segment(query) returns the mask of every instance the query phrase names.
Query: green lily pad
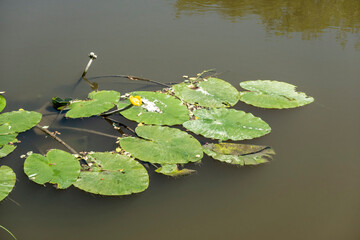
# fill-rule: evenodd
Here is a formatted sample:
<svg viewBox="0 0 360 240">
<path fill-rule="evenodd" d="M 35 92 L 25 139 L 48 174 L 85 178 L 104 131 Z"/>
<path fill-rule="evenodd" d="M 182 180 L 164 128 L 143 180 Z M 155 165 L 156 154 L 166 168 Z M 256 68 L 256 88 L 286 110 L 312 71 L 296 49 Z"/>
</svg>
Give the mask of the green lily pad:
<svg viewBox="0 0 360 240">
<path fill-rule="evenodd" d="M 6 156 L 12 152 L 16 149 L 16 146 L 8 144 L 4 144 L 6 145 L 0 145 L 0 158 L 2 158 Z"/>
<path fill-rule="evenodd" d="M 239 93 L 236 88 L 229 83 L 223 80 L 216 78 L 208 78 L 194 84 L 192 83 L 182 83 L 172 86 L 176 96 L 188 103 L 195 104 L 206 107 L 224 107 L 231 106 L 235 105 L 238 101 Z"/>
<path fill-rule="evenodd" d="M 81 118 L 88 117 L 100 114 L 113 108 L 120 98 L 120 93 L 116 91 L 107 91 L 95 91 L 91 92 L 88 96 L 89 100 L 85 100 L 73 101 L 69 106 L 69 110 L 65 116 L 71 118 Z"/>
<path fill-rule="evenodd" d="M 203 156 L 203 153 L 201 145 L 196 139 L 187 133 L 178 129 L 168 127 L 154 126 L 140 126 L 135 129 L 138 136 L 144 139 L 130 137 L 120 138 L 120 145 L 125 151 L 129 152 L 136 158 L 147 162 L 163 164 L 172 164 L 193 162 L 197 162 L 201 160 Z"/>
<path fill-rule="evenodd" d="M 191 174 L 195 172 L 196 172 L 196 170 L 188 169 L 183 169 L 179 170 L 177 164 L 165 164 L 155 170 L 157 173 L 161 173 L 161 174 L 169 176 L 174 177 L 182 176 Z"/>
<path fill-rule="evenodd" d="M 52 100 L 53 105 L 55 109 L 60 110 L 64 109 L 66 106 L 70 105 L 70 104 L 72 100 L 73 99 L 69 98 L 64 99 L 57 97 L 53 97 Z"/>
<path fill-rule="evenodd" d="M 272 148 L 267 146 L 251 145 L 246 144 L 226 143 L 222 143 L 218 144 L 207 144 L 203 145 L 203 149 L 206 154 L 210 156 L 219 161 L 231 164 L 242 165 L 240 166 L 247 165 L 256 165 L 268 162 L 272 157 L 275 153 Z"/>
<path fill-rule="evenodd" d="M 20 110 L 20 111 L 16 111 L 8 112 L 0 114 L 0 135 L 5 135 L 23 132 L 30 129 L 40 122 L 42 116 L 39 112 Z"/>
<path fill-rule="evenodd" d="M 0 201 L 2 201 L 12 190 L 15 184 L 16 180 L 16 176 L 12 169 L 10 167 L 3 165 L 4 166 L 0 166 Z"/>
<path fill-rule="evenodd" d="M 0 135 L 0 146 L 11 142 L 17 142 L 17 139 L 16 138 L 18 134 L 16 133 L 12 134 L 4 135 Z M 0 128 L 1 129 L 1 126 Z M 0 131 L 1 133 L 1 130 Z"/>
<path fill-rule="evenodd" d="M 42 155 L 38 154 L 32 154 L 25 159 L 24 167 L 24 171 L 29 178 L 33 181 L 39 184 L 44 184 L 48 182 L 53 184 L 57 184 L 58 189 L 63 189 L 67 188 L 73 184 L 79 176 L 80 172 L 80 165 L 77 159 L 71 154 L 61 150 L 56 149 L 52 149 L 47 153 L 46 157 Z"/>
<path fill-rule="evenodd" d="M 0 112 L 5 108 L 6 104 L 6 100 L 1 94 L 0 96 Z"/>
<path fill-rule="evenodd" d="M 288 83 L 276 81 L 266 80 L 257 80 L 253 81 L 249 81 L 241 82 L 240 86 L 249 91 L 240 92 L 240 100 L 246 103 L 257 107 L 266 108 L 277 108 L 275 109 L 293 108 L 305 105 L 310 103 L 314 101 L 314 98 L 308 96 L 304 93 L 295 91 L 296 86 Z"/>
<path fill-rule="evenodd" d="M 104 153 L 97 152 L 88 155 L 88 162 L 91 168 L 85 171 L 81 171 L 80 175 L 74 186 L 80 189 L 91 193 L 112 196 L 126 195 L 141 192 L 147 189 L 149 184 L 149 177 L 147 171 L 140 163 L 129 157 L 119 154 L 106 152 Z"/>
<path fill-rule="evenodd" d="M 238 140 L 251 139 L 262 136 L 270 132 L 271 130 L 270 126 L 260 118 L 256 117 L 250 113 L 245 113 L 245 112 L 232 109 L 220 108 L 216 109 L 210 109 L 208 110 L 204 109 L 196 110 L 194 114 L 197 120 L 191 120 L 182 124 L 187 129 L 197 134 L 200 134 L 208 138 L 223 140 L 223 141 L 231 139 L 232 140 Z"/>
<path fill-rule="evenodd" d="M 126 110 L 119 112 L 126 118 L 138 122 L 142 122 L 146 124 L 165 125 L 174 125 L 181 124 L 189 119 L 189 113 L 187 107 L 183 105 L 181 101 L 170 95 L 162 93 L 156 92 L 139 91 L 131 93 L 132 96 L 140 96 L 143 103 L 139 106 L 133 106 Z M 121 101 L 118 105 L 118 109 L 124 108 L 130 104 L 130 100 Z"/>
</svg>

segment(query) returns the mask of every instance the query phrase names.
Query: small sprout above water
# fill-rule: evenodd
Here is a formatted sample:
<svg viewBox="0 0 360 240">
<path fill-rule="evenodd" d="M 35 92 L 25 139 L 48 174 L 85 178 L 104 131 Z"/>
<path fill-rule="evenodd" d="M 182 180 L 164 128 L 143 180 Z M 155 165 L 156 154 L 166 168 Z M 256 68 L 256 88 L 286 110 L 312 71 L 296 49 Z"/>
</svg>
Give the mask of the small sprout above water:
<svg viewBox="0 0 360 240">
<path fill-rule="evenodd" d="M 88 56 L 89 56 L 90 59 L 88 63 L 85 68 L 84 73 L 83 71 L 82 78 L 83 76 L 84 78 L 87 73 L 93 61 L 93 60 L 97 59 L 97 54 L 96 56 L 94 52 L 90 52 Z"/>
</svg>

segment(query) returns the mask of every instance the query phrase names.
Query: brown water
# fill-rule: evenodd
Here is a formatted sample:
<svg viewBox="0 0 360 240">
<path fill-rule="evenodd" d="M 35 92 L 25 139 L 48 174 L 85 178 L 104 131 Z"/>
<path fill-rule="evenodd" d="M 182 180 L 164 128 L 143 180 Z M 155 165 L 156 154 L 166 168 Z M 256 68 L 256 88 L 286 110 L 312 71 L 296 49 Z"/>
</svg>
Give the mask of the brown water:
<svg viewBox="0 0 360 240">
<path fill-rule="evenodd" d="M 360 240 L 360 161 L 358 156 L 360 112 L 359 108 L 360 44 L 360 4 L 358 0 L 330 1 L 305 0 L 219 1 L 162 0 L 144 1 L 48 1 L 0 0 L 0 91 L 6 91 L 7 105 L 5 112 L 22 108 L 36 111 L 53 97 L 85 97 L 90 90 L 84 82 L 73 89 L 88 60 L 87 55 L 92 50 L 100 57 L 93 63 L 88 75 L 127 74 L 145 77 L 162 82 L 179 82 L 183 74 L 190 75 L 215 67 L 221 77 L 239 88 L 239 81 L 258 79 L 274 79 L 294 84 L 316 99 L 315 103 L 298 109 L 286 110 L 262 110 L 239 103 L 236 108 L 251 112 L 267 121 L 273 129 L 272 133 L 262 138 L 245 142 L 272 146 L 277 153 L 273 162 L 262 166 L 240 168 L 219 163 L 205 157 L 201 166 L 193 166 L 199 173 L 183 178 L 173 179 L 151 173 L 149 189 L 141 194 L 124 197 L 103 197 L 89 194 L 73 188 L 61 191 L 49 186 L 44 187 L 29 181 L 23 172 L 23 160 L 18 157 L 28 151 L 42 152 L 51 147 L 61 148 L 57 143 L 29 131 L 19 137 L 22 142 L 14 153 L 0 162 L 14 168 L 18 180 L 15 188 L 8 198 L 0 203 L 0 224 L 12 231 L 20 239 L 204 239 L 339 240 Z M 67 130 L 61 130 L 61 136 L 79 151 L 86 150 L 104 151 L 113 149 L 117 146 L 112 139 L 86 134 L 75 134 Z M 113 78 L 100 80 L 100 89 L 115 89 L 123 93 L 137 89 L 154 90 L 156 86 Z M 76 126 L 114 133 L 107 123 L 95 118 L 84 120 L 60 120 L 53 125 L 55 130 L 64 126 Z M 5 232 L 0 229 L 0 239 L 11 239 Z"/>
</svg>

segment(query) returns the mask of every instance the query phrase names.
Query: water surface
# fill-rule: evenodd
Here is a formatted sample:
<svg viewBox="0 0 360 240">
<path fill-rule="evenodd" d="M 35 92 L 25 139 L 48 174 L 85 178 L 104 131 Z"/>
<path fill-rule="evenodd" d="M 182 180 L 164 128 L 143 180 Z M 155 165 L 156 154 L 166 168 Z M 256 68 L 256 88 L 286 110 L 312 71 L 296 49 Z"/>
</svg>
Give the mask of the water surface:
<svg viewBox="0 0 360 240">
<path fill-rule="evenodd" d="M 205 69 L 216 68 L 222 78 L 230 82 L 239 89 L 240 80 L 269 79 L 289 82 L 315 98 L 315 103 L 298 109 L 286 110 L 264 110 L 238 103 L 235 108 L 253 113 L 268 122 L 272 129 L 270 134 L 261 138 L 244 142 L 272 146 L 277 153 L 273 162 L 261 166 L 240 168 L 219 163 L 209 158 L 204 158 L 202 164 L 191 166 L 198 171 L 196 175 L 175 179 L 150 173 L 150 188 L 143 193 L 125 197 L 102 197 L 89 194 L 73 188 L 61 191 L 49 186 L 43 187 L 28 180 L 22 169 L 24 160 L 18 157 L 28 151 L 43 152 L 50 148 L 62 148 L 55 142 L 30 130 L 19 137 L 22 142 L 14 153 L 0 162 L 12 167 L 17 175 L 16 187 L 7 199 L 0 203 L 0 224 L 8 228 L 20 239 L 252 239 L 302 239 L 331 240 L 343 239 L 356 240 L 360 238 L 358 223 L 360 219 L 360 162 L 357 154 L 360 116 L 359 105 L 360 54 L 358 50 L 359 41 L 360 1 L 273 0 L 269 1 L 187 1 L 183 0 L 125 1 L 19 1 L 2 0 L 0 4 L 0 90 L 5 91 L 8 104 L 5 111 L 23 109 L 38 110 L 54 96 L 84 98 L 90 90 L 84 82 L 73 88 L 88 61 L 87 54 L 93 50 L 98 56 L 87 76 L 114 74 L 130 74 L 164 82 L 180 82 L 182 75 L 193 75 Z M 78 134 L 68 130 L 61 130 L 62 138 L 79 151 L 111 151 L 117 146 L 113 139 L 86 134 Z M 99 80 L 100 89 L 114 89 L 123 93 L 134 90 L 155 90 L 158 86 L 112 78 Z M 57 120 L 52 126 L 55 131 L 67 125 L 115 133 L 102 119 L 92 118 L 81 120 Z M 0 239 L 12 239 L 5 233 L 0 230 Z"/>
</svg>

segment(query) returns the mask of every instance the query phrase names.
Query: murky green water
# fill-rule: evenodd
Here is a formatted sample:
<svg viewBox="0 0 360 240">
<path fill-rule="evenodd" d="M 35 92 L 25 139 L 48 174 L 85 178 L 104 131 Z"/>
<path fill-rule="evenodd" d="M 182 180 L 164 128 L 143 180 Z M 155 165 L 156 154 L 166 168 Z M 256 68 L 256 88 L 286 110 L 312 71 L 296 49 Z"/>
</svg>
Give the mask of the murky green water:
<svg viewBox="0 0 360 240">
<path fill-rule="evenodd" d="M 52 140 L 30 131 L 20 136 L 22 142 L 14 153 L 0 162 L 12 167 L 17 175 L 16 187 L 7 199 L 0 203 L 0 224 L 8 228 L 20 239 L 252 239 L 296 240 L 312 239 L 321 240 L 360 240 L 360 161 L 358 156 L 360 84 L 360 2 L 356 0 L 332 1 L 301 0 L 241 1 L 191 0 L 117 1 L 22 1 L 1 0 L 0 5 L 0 90 L 5 91 L 8 102 L 7 111 L 23 108 L 30 110 L 37 110 L 54 96 L 67 97 L 85 97 L 90 90 L 84 82 L 73 89 L 88 60 L 87 55 L 92 50 L 99 56 L 88 73 L 88 77 L 111 74 L 130 74 L 164 82 L 179 82 L 183 74 L 190 75 L 215 67 L 221 77 L 239 88 L 239 81 L 258 79 L 274 79 L 294 84 L 316 99 L 315 103 L 302 108 L 290 110 L 262 110 L 239 103 L 236 108 L 251 112 L 267 121 L 274 131 L 265 137 L 245 142 L 272 146 L 277 153 L 273 162 L 262 166 L 239 168 L 222 164 L 206 157 L 200 166 L 193 166 L 199 173 L 175 180 L 151 173 L 149 189 L 141 194 L 118 198 L 99 197 L 72 188 L 62 191 L 49 186 L 43 187 L 29 181 L 22 170 L 23 160 L 18 157 L 30 150 L 42 152 L 51 147 L 62 147 Z M 116 145 L 112 139 L 82 133 L 74 135 L 70 130 L 61 130 L 61 136 L 79 151 L 86 150 L 104 151 L 114 149 Z M 156 86 L 113 78 L 100 80 L 100 89 L 115 89 L 123 93 L 138 89 L 154 90 Z M 53 127 L 74 126 L 112 132 L 110 126 L 98 119 L 82 120 L 63 120 L 55 122 Z M 0 239 L 11 239 L 5 232 L 0 229 Z"/>
</svg>

